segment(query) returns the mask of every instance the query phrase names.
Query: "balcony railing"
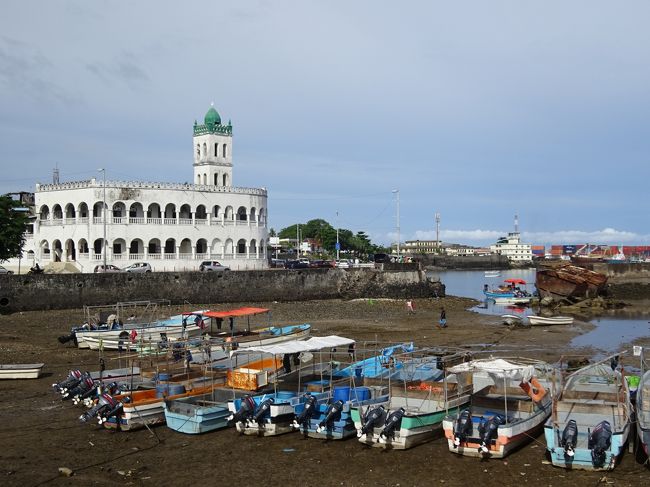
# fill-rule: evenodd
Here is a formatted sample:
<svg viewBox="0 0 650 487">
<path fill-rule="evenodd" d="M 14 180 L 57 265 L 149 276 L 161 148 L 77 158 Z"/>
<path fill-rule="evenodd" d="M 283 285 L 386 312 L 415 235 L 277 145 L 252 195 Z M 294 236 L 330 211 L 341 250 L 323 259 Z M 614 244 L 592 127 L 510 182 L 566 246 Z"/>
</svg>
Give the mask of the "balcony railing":
<svg viewBox="0 0 650 487">
<path fill-rule="evenodd" d="M 127 218 L 125 217 L 113 217 L 112 220 L 114 224 L 122 224 L 127 223 Z"/>
<path fill-rule="evenodd" d="M 180 218 L 179 220 L 179 224 L 182 225 L 192 225 L 193 223 L 192 219 L 190 218 Z"/>
<path fill-rule="evenodd" d="M 166 225 L 172 225 L 176 224 L 176 219 L 174 218 L 164 218 L 163 220 L 163 224 Z"/>
<path fill-rule="evenodd" d="M 162 254 L 158 253 L 149 253 L 148 255 L 148 259 L 155 260 L 161 260 L 161 258 Z"/>
<path fill-rule="evenodd" d="M 175 260 L 176 258 L 176 253 L 164 253 L 163 256 L 164 259 L 167 260 Z"/>
<path fill-rule="evenodd" d="M 129 260 L 143 260 L 144 258 L 144 254 L 142 253 L 132 253 L 130 254 L 129 255 Z"/>
<path fill-rule="evenodd" d="M 163 219 L 161 218 L 147 218 L 146 222 L 148 223 L 146 224 L 155 224 L 159 225 L 163 223 Z"/>
<path fill-rule="evenodd" d="M 143 217 L 129 217 L 129 223 L 132 224 L 144 224 L 145 222 L 145 218 Z"/>
</svg>

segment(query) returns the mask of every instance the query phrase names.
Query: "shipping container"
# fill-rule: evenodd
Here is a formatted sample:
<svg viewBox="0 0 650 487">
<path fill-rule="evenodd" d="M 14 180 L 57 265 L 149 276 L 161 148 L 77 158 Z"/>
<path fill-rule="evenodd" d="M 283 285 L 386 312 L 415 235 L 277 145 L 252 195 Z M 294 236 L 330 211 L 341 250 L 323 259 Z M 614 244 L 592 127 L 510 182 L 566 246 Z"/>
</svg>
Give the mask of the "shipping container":
<svg viewBox="0 0 650 487">
<path fill-rule="evenodd" d="M 551 250 L 557 250 L 562 251 L 563 249 L 563 245 L 552 245 L 551 248 Z"/>
<path fill-rule="evenodd" d="M 623 246 L 623 253 L 626 255 L 631 255 L 635 253 L 636 251 L 636 247 L 634 246 Z"/>
</svg>

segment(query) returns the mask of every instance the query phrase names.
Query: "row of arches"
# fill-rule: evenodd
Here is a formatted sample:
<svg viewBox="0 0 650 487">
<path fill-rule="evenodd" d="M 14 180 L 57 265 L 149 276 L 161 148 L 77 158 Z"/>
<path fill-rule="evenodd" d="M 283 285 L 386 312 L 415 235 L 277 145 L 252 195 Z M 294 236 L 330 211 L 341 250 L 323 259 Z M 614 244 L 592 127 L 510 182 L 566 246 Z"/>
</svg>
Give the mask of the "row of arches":
<svg viewBox="0 0 650 487">
<path fill-rule="evenodd" d="M 113 204 L 110 211 L 113 218 L 124 218 L 139 219 L 135 223 L 175 223 L 171 221 L 161 222 L 147 220 L 174 220 L 178 218 L 184 220 L 206 220 L 210 218 L 214 220 L 239 221 L 247 221 L 266 224 L 266 212 L 264 208 L 249 207 L 241 206 L 235 211 L 234 207 L 229 205 L 224 207 L 213 205 L 210 209 L 206 205 L 200 204 L 193 208 L 188 204 L 177 205 L 173 203 L 169 203 L 163 207 L 160 203 L 151 203 L 145 208 L 141 202 L 134 202 L 127 207 L 124 202 L 118 201 Z M 60 204 L 53 205 L 51 209 L 48 205 L 42 205 L 39 209 L 39 216 L 41 221 L 84 218 L 88 218 L 90 214 L 88 203 L 83 202 L 76 206 L 71 203 L 66 204 L 63 208 Z M 99 201 L 92 206 L 92 217 L 97 218 L 102 217 L 103 202 Z"/>
<path fill-rule="evenodd" d="M 266 249 L 265 240 L 248 239 L 240 239 L 236 241 L 230 238 L 223 239 L 215 238 L 209 241 L 204 238 L 194 240 L 187 238 L 180 240 L 173 238 L 162 239 L 154 238 L 147 241 L 138 238 L 127 241 L 122 238 L 118 238 L 107 242 L 107 250 L 111 260 L 156 260 L 195 259 L 200 260 L 212 258 L 229 259 L 257 259 L 266 257 Z M 65 261 L 89 260 L 99 260 L 103 256 L 102 237 L 89 243 L 84 237 L 76 241 L 72 239 L 65 240 L 55 239 L 50 242 L 43 239 L 40 243 L 41 260 Z"/>
</svg>

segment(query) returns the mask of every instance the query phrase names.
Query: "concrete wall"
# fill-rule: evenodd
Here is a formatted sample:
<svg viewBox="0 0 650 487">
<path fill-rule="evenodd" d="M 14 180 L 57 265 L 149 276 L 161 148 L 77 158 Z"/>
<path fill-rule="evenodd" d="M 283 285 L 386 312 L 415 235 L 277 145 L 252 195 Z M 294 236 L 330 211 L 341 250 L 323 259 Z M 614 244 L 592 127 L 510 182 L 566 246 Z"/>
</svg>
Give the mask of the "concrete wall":
<svg viewBox="0 0 650 487">
<path fill-rule="evenodd" d="M 507 257 L 499 255 L 494 254 L 485 256 L 469 256 L 423 255 L 414 256 L 414 259 L 421 263 L 422 266 L 430 266 L 451 269 L 507 269 L 511 267 L 511 264 Z"/>
<path fill-rule="evenodd" d="M 341 298 L 346 299 L 373 297 L 408 298 L 418 298 L 444 294 L 444 286 L 439 283 L 427 281 L 424 272 L 411 270 L 389 271 L 379 271 L 372 269 L 311 269 L 301 270 L 234 271 L 221 273 L 209 272 L 160 273 L 138 274 L 84 274 L 0 275 L 0 313 L 10 313 L 18 311 L 77 308 L 86 305 L 101 305 L 124 301 L 168 299 L 173 303 L 209 303 L 287 301 Z"/>
</svg>

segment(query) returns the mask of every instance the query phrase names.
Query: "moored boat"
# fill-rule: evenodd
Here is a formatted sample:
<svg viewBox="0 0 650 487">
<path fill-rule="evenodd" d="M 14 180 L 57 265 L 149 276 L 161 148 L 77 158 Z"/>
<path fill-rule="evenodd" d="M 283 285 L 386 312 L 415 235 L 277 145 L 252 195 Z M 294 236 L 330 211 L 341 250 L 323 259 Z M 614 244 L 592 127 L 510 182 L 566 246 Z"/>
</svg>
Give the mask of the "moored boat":
<svg viewBox="0 0 650 487">
<path fill-rule="evenodd" d="M 45 363 L 34 363 L 32 364 L 0 364 L 0 379 L 34 379 L 39 377 L 44 364 Z"/>
<path fill-rule="evenodd" d="M 540 431 L 551 412 L 550 378 L 551 368 L 547 363 L 522 359 L 481 359 L 463 363 L 449 369 L 449 372 L 470 377 L 474 387 L 469 406 L 456 414 L 449 414 L 443 421 L 444 434 L 448 441 L 448 447 L 451 452 L 462 455 L 483 458 L 503 458 L 513 450 L 528 442 Z"/>
<path fill-rule="evenodd" d="M 454 375 L 446 374 L 445 369 L 451 364 L 457 363 L 465 358 L 465 354 L 456 354 L 446 353 L 410 362 L 406 361 L 399 373 L 401 380 L 390 381 L 390 397 L 387 402 L 368 406 L 356 406 L 351 409 L 351 415 L 355 425 L 359 442 L 371 446 L 388 449 L 407 449 L 431 440 L 441 431 L 441 422 L 447 414 L 455 412 L 470 400 L 471 385 L 458 384 Z"/>
<path fill-rule="evenodd" d="M 230 412 L 228 408 L 228 401 L 242 396 L 246 393 L 228 388 L 215 388 L 210 392 L 203 394 L 171 399 L 164 402 L 165 422 L 170 429 L 184 434 L 200 434 L 225 428 L 229 425 Z"/>
<path fill-rule="evenodd" d="M 636 397 L 636 426 L 639 440 L 646 454 L 650 456 L 650 370 L 649 370 L 642 374 L 637 390 Z"/>
<path fill-rule="evenodd" d="M 550 317 L 534 315 L 530 315 L 526 317 L 531 325 L 570 325 L 574 323 L 574 318 L 569 316 L 556 316 Z"/>
<path fill-rule="evenodd" d="M 614 369 L 618 361 L 616 357 L 611 365 L 608 359 L 582 368 L 567 377 L 563 388 L 554 400 L 552 417 L 546 422 L 544 430 L 547 448 L 554 466 L 570 469 L 599 470 L 610 470 L 614 468 L 617 460 L 622 453 L 630 431 L 632 409 L 627 382 L 620 371 Z"/>
<path fill-rule="evenodd" d="M 504 323 L 511 326 L 517 326 L 522 324 L 523 320 L 522 316 L 509 314 L 501 315 L 501 319 L 502 318 Z"/>
</svg>

